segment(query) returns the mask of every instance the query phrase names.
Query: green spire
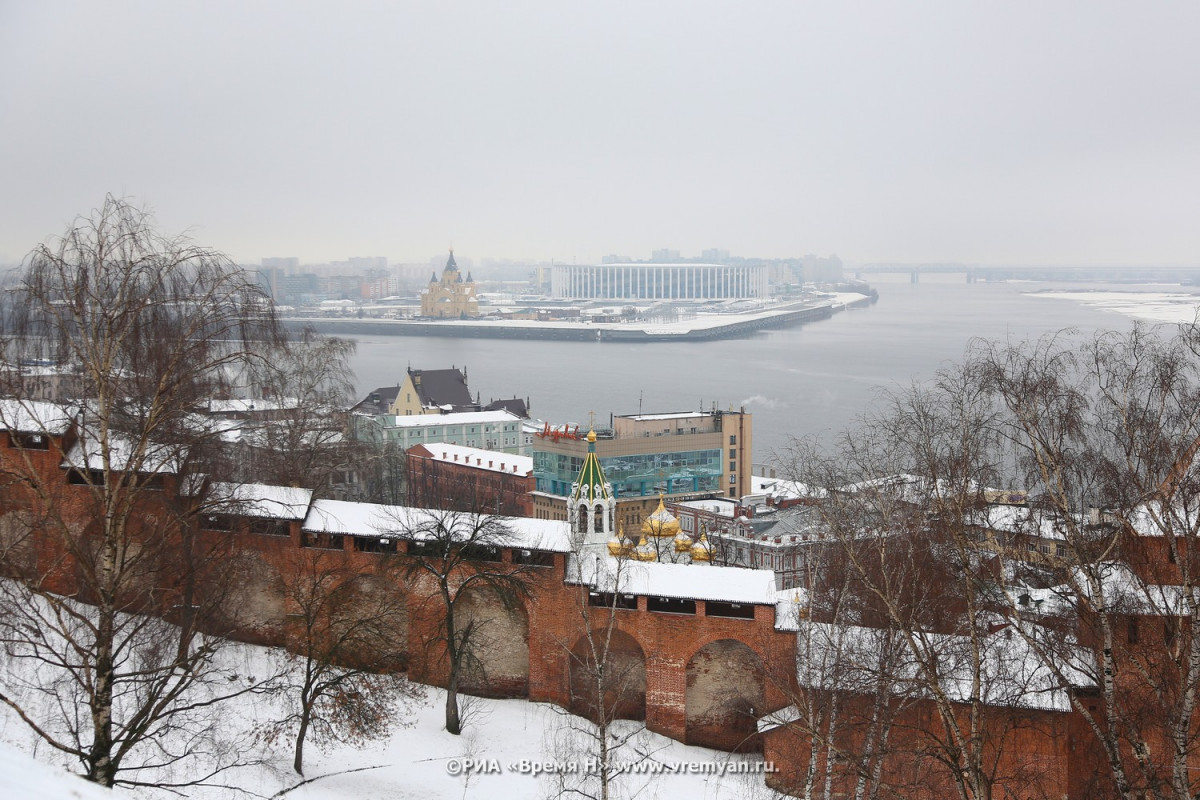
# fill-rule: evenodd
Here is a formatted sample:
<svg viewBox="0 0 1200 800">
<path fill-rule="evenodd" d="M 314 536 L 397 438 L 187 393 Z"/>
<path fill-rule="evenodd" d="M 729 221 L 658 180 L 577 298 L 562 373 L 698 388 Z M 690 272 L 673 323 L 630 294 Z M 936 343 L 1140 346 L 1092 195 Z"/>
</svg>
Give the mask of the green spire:
<svg viewBox="0 0 1200 800">
<path fill-rule="evenodd" d="M 594 430 L 587 433 L 588 451 L 576 482 L 573 487 L 571 499 L 574 503 L 586 502 L 590 505 L 598 501 L 610 500 L 612 496 L 611 486 L 608 482 L 595 452 L 596 435 Z"/>
</svg>

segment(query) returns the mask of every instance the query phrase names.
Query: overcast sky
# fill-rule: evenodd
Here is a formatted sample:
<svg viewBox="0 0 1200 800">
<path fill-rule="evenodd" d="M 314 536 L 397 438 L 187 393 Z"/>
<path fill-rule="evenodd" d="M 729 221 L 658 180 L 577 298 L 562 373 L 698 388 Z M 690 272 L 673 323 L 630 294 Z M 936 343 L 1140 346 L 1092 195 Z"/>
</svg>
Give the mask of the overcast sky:
<svg viewBox="0 0 1200 800">
<path fill-rule="evenodd" d="M 15 259 L 114 192 L 155 208 L 160 225 L 253 264 L 265 256 L 298 256 L 306 263 L 382 254 L 395 261 L 423 261 L 451 246 L 464 256 L 590 262 L 612 252 L 643 259 L 660 246 L 697 256 L 704 247 L 763 257 L 836 253 L 852 264 L 876 261 L 1061 264 L 1200 264 L 1200 3 L 1194 2 L 739 2 L 292 2 L 0 2 L 0 258 Z"/>
</svg>

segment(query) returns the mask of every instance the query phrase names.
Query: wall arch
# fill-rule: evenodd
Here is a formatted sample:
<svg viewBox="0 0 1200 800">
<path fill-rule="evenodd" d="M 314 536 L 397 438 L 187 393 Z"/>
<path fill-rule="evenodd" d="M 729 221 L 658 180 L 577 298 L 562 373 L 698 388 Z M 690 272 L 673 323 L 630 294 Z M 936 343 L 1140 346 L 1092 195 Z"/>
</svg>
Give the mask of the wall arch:
<svg viewBox="0 0 1200 800">
<path fill-rule="evenodd" d="M 756 724 L 757 716 L 763 712 L 765 705 L 765 688 L 763 662 L 758 654 L 745 643 L 732 639 L 722 639 L 708 643 L 696 651 L 686 665 L 685 713 L 686 717 L 685 743 L 738 752 L 761 750 Z"/>
<path fill-rule="evenodd" d="M 524 607 L 518 602 L 508 607 L 494 590 L 483 587 L 467 589 L 457 600 L 455 615 L 456 628 L 461 630 L 468 625 L 473 625 L 471 650 L 460 677 L 460 690 L 470 694 L 505 697 L 526 696 L 528 692 L 529 669 L 528 620 Z"/>
<path fill-rule="evenodd" d="M 220 616 L 234 638 L 250 641 L 277 644 L 282 641 L 287 603 L 285 586 L 279 571 L 259 554 L 251 551 L 243 551 L 232 558 L 227 575 L 227 590 L 219 602 Z"/>
<path fill-rule="evenodd" d="M 633 637 L 621 630 L 613 630 L 601 680 L 602 696 L 597 696 L 597 666 L 586 636 L 581 636 L 571 649 L 569 668 L 570 696 L 569 709 L 574 713 L 597 722 L 602 711 L 611 719 L 644 720 L 646 715 L 646 661 L 643 649 Z M 597 629 L 592 635 L 597 648 L 603 648 L 606 631 Z"/>
<path fill-rule="evenodd" d="M 358 617 L 353 621 L 361 626 L 361 639 L 370 652 L 362 663 L 371 669 L 402 670 L 407 668 L 409 657 L 408 639 L 409 613 L 406 594 L 396 583 L 376 575 L 362 574 L 349 579 L 338 588 L 337 603 Z"/>
</svg>

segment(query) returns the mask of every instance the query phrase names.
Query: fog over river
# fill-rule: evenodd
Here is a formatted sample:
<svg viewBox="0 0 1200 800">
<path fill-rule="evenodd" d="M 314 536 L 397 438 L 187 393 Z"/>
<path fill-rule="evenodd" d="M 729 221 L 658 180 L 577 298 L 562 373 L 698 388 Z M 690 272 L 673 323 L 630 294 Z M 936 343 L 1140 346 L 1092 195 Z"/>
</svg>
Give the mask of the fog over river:
<svg viewBox="0 0 1200 800">
<path fill-rule="evenodd" d="M 795 438 L 814 434 L 828 441 L 866 410 L 880 390 L 931 379 L 941 366 L 959 360 L 972 337 L 1021 340 L 1064 328 L 1128 330 L 1136 316 L 1152 320 L 1191 320 L 1196 305 L 1188 287 L 1041 283 L 966 283 L 962 275 L 923 275 L 916 286 L 905 276 L 873 276 L 880 300 L 872 306 L 838 313 L 831 319 L 788 329 L 763 332 L 748 338 L 706 342 L 645 343 L 569 342 L 373 336 L 359 339 L 354 365 L 359 396 L 376 387 L 398 384 L 408 366 L 423 369 L 466 367 L 470 388 L 483 398 L 529 397 L 533 416 L 556 425 L 588 422 L 590 411 L 606 424 L 610 414 L 650 413 L 745 406 L 754 416 L 754 462 L 773 462 L 772 454 Z"/>
</svg>

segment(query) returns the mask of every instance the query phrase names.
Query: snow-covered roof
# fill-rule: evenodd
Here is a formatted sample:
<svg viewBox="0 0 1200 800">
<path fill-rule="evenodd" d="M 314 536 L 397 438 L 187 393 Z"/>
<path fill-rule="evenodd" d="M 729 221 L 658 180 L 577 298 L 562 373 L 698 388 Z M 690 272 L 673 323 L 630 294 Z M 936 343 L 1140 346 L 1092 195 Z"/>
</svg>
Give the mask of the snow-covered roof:
<svg viewBox="0 0 1200 800">
<path fill-rule="evenodd" d="M 633 561 L 626 559 L 616 559 L 606 554 L 586 554 L 580 558 L 572 557 L 568 569 L 569 582 L 587 585 L 598 591 L 669 598 L 700 600 L 745 604 L 774 605 L 776 596 L 774 571 L 767 570 L 687 564 Z"/>
<path fill-rule="evenodd" d="M 256 411 L 275 411 L 299 407 L 300 401 L 296 398 L 285 398 L 281 400 L 259 399 L 238 399 L 212 399 L 203 404 L 209 414 L 232 413 L 244 413 Z"/>
<path fill-rule="evenodd" d="M 533 471 L 533 457 L 507 454 L 503 452 L 437 442 L 414 446 L 424 448 L 429 451 L 432 460 L 449 464 L 457 464 L 490 471 L 511 474 L 526 475 Z"/>
<path fill-rule="evenodd" d="M 705 412 L 700 412 L 690 411 L 688 412 L 672 412 L 652 414 L 626 415 L 622 415 L 622 418 L 630 419 L 638 421 L 651 421 L 681 419 L 687 419 L 707 417 L 712 415 Z"/>
<path fill-rule="evenodd" d="M 914 631 L 915 650 L 901 630 L 800 620 L 797 629 L 797 680 L 802 687 L 874 692 L 880 675 L 888 675 L 894 695 L 927 698 L 929 670 L 921 664 L 933 665 L 940 689 L 951 702 L 968 702 L 973 695 L 973 662 L 971 638 L 964 634 L 948 634 Z M 982 637 L 980 659 L 981 681 L 979 698 L 987 705 L 1066 711 L 1070 709 L 1070 688 L 1094 685 L 1087 671 L 1089 655 L 1083 648 L 1067 646 L 1054 648 L 1055 666 L 1070 685 L 1063 685 L 1053 669 L 1046 665 L 1021 632 L 1008 625 Z"/>
<path fill-rule="evenodd" d="M 52 435 L 62 435 L 69 428 L 76 413 L 74 409 L 53 403 L 13 398 L 0 398 L 0 428 L 25 433 L 46 433 Z"/>
<path fill-rule="evenodd" d="M 1116 613 L 1150 615 L 1189 616 L 1189 606 L 1194 603 L 1200 605 L 1200 587 L 1145 583 L 1127 564 L 1116 562 L 1104 562 L 1096 565 L 1103 599 L 1103 605 Z M 1081 566 L 1073 569 L 1073 583 L 1090 596 L 1090 585 Z M 1065 597 L 1070 597 L 1072 591 L 1067 587 L 1059 587 L 1058 592 Z M 1099 598 L 1088 598 L 1095 604 L 1099 605 Z"/>
<path fill-rule="evenodd" d="M 491 542 L 499 546 L 562 552 L 569 552 L 572 548 L 569 524 L 564 521 L 514 517 L 490 517 L 468 513 L 332 500 L 318 500 L 312 503 L 302 528 L 309 532 L 371 537 L 386 537 L 425 540 L 433 538 L 429 532 L 436 525 L 447 526 L 464 534 L 482 518 L 496 520 L 508 530 L 511 537 L 502 542 Z"/>
<path fill-rule="evenodd" d="M 1049 540 L 1065 540 L 1068 525 L 1061 515 L 1051 512 L 1014 505 L 989 505 L 967 518 L 969 522 L 992 530 L 1023 534 Z"/>
<path fill-rule="evenodd" d="M 732 518 L 737 508 L 737 504 L 732 500 L 714 498 L 710 499 L 675 502 L 669 504 L 676 507 L 694 509 L 717 515 Z"/>
<path fill-rule="evenodd" d="M 257 484 L 214 483 L 207 502 L 214 513 L 228 513 L 242 516 L 288 520 L 304 519 L 307 515 L 313 492 L 308 489 Z"/>
<path fill-rule="evenodd" d="M 136 463 L 130 463 L 136 456 L 138 443 L 118 433 L 110 432 L 108 439 L 109 459 L 109 468 L 115 471 L 124 471 L 132 469 L 145 474 L 175 474 L 179 472 L 184 448 L 179 445 L 147 442 L 142 455 Z M 103 448 L 92 432 L 84 428 L 79 439 L 65 456 L 61 467 L 71 469 L 103 470 L 105 466 Z"/>
<path fill-rule="evenodd" d="M 818 487 L 813 487 L 796 481 L 752 475 L 750 479 L 751 495 L 763 495 L 780 499 L 799 499 L 811 497 L 826 497 L 826 491 Z"/>
<path fill-rule="evenodd" d="M 415 427 L 436 427 L 467 424 L 478 424 L 522 422 L 520 418 L 507 411 L 462 412 L 445 414 L 399 415 L 389 415 L 384 418 L 386 427 L 410 428 Z"/>
<path fill-rule="evenodd" d="M 1171 530 L 1177 535 L 1191 535 L 1200 525 L 1200 508 L 1190 507 L 1185 503 L 1175 502 L 1168 505 L 1160 503 L 1144 503 L 1133 509 L 1127 517 L 1127 522 L 1135 533 L 1141 536 L 1165 536 L 1167 531 Z"/>
</svg>

